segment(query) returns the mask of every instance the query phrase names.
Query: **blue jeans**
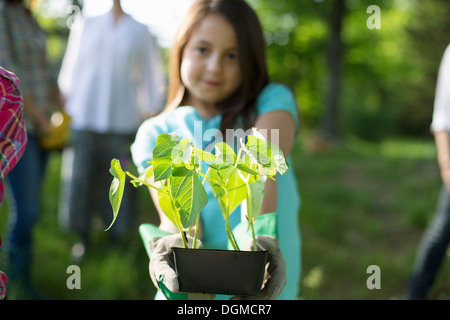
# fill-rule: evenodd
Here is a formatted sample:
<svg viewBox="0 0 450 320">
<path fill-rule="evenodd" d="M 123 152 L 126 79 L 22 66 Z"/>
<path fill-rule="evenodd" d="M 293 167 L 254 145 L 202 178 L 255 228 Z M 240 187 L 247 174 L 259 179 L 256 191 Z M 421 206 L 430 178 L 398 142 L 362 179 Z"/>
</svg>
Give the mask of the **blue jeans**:
<svg viewBox="0 0 450 320">
<path fill-rule="evenodd" d="M 447 248 L 450 242 L 450 194 L 444 185 L 441 191 L 437 208 L 435 215 L 432 221 L 421 240 L 418 250 L 414 267 L 406 297 L 408 299 L 425 299 L 429 290 L 433 283 L 444 258 L 446 253 Z"/>
<path fill-rule="evenodd" d="M 10 196 L 7 200 L 10 213 L 9 220 L 9 226 L 8 245 L 12 247 L 25 247 L 30 248 L 32 243 L 32 230 L 38 219 L 41 202 L 41 190 L 49 153 L 40 148 L 38 139 L 36 135 L 28 133 L 28 144 L 22 157 L 13 170 L 7 175 L 7 182 L 11 191 Z"/>
</svg>

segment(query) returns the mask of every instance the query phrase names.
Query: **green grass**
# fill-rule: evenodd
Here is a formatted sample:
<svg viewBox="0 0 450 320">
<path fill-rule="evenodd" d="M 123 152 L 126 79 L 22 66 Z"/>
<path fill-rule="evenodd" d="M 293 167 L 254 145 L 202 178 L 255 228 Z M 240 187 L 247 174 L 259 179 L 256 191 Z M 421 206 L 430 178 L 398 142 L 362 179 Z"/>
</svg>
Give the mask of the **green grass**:
<svg viewBox="0 0 450 320">
<path fill-rule="evenodd" d="M 296 165 L 296 174 L 303 201 L 300 216 L 303 244 L 303 271 L 301 285 L 301 299 L 401 299 L 404 294 L 415 256 L 417 245 L 428 222 L 433 215 L 441 183 L 435 159 L 435 149 L 432 141 L 391 140 L 376 144 L 350 139 L 339 148 L 326 153 L 308 153 L 298 146 L 293 155 Z M 449 259 L 446 260 L 430 295 L 432 299 L 450 299 L 450 281 Z M 368 290 L 366 280 L 371 274 L 365 273 L 370 265 L 380 266 L 381 276 L 381 289 Z"/>
<path fill-rule="evenodd" d="M 60 153 L 53 153 L 50 159 L 47 174 L 42 193 L 42 211 L 37 225 L 34 230 L 35 248 L 33 271 L 33 280 L 43 298 L 50 299 L 78 299 L 82 300 L 101 299 L 109 300 L 114 299 L 128 300 L 147 299 L 154 299 L 155 290 L 148 273 L 148 265 L 149 261 L 142 242 L 137 230 L 125 236 L 120 243 L 114 246 L 110 244 L 108 233 L 103 231 L 105 227 L 101 225 L 100 221 L 94 222 L 91 248 L 85 260 L 79 264 L 81 275 L 81 289 L 68 290 L 66 283 L 71 273 L 67 273 L 67 268 L 74 263 L 70 261 L 70 250 L 76 239 L 74 234 L 65 232 L 60 228 L 58 220 L 58 203 L 60 182 L 59 177 L 61 161 Z M 157 221 L 153 205 L 147 193 L 142 189 L 139 194 L 140 208 L 140 223 Z M 0 210 L 0 230 L 5 247 L 7 229 L 7 201 Z M 10 290 L 9 299 L 20 299 L 24 297 Z"/>
<path fill-rule="evenodd" d="M 433 215 L 441 183 L 435 159 L 435 150 L 432 141 L 394 139 L 376 144 L 350 139 L 339 147 L 325 153 L 309 153 L 304 149 L 305 137 L 298 144 L 292 153 L 302 202 L 300 215 L 303 249 L 300 299 L 402 299 L 412 267 L 418 242 L 429 220 Z M 99 226 L 95 230 L 94 245 L 86 260 L 80 264 L 81 276 L 81 290 L 69 290 L 65 284 L 69 275 L 65 272 L 70 265 L 69 252 L 75 238 L 73 234 L 64 233 L 58 226 L 57 205 L 59 191 L 60 155 L 55 153 L 51 158 L 42 198 L 42 214 L 34 232 L 36 251 L 33 268 L 33 279 L 42 295 L 54 299 L 152 299 L 155 291 L 148 274 L 148 259 L 137 230 L 115 247 L 109 245 L 108 236 Z M 430 295 L 431 299 L 450 299 L 450 269 L 447 257 Z M 140 222 L 156 221 L 154 209 L 146 191 L 142 190 L 140 197 Z M 381 289 L 369 290 L 365 284 L 369 275 L 366 271 L 369 265 L 379 265 L 381 272 Z M 0 232 L 6 239 L 7 203 L 0 210 Z M 10 298 L 21 298 L 11 291 Z"/>
</svg>

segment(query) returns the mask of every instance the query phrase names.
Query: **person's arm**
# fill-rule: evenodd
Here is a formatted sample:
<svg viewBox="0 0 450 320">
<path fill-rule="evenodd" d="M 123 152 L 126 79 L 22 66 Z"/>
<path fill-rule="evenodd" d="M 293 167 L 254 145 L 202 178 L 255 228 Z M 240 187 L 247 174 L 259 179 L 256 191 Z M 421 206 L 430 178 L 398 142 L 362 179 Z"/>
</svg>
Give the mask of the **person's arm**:
<svg viewBox="0 0 450 320">
<path fill-rule="evenodd" d="M 289 156 L 293 147 L 296 135 L 296 129 L 294 120 L 289 112 L 279 110 L 281 111 L 274 111 L 265 113 L 259 116 L 255 124 L 255 126 L 265 137 L 268 141 L 277 145 L 281 150 L 286 158 Z M 264 194 L 265 194 L 261 210 L 261 214 L 276 212 L 277 200 L 278 196 L 277 189 L 277 182 L 268 178 L 265 185 Z"/>
<path fill-rule="evenodd" d="M 165 94 L 165 77 L 163 67 L 163 62 L 159 47 L 154 37 L 152 36 L 146 31 L 145 37 L 143 38 L 145 42 L 142 57 L 142 82 L 138 88 L 138 101 L 142 114 L 143 119 L 149 118 L 161 112 L 164 106 Z"/>
<path fill-rule="evenodd" d="M 82 18 L 79 25 L 71 29 L 68 39 L 66 50 L 64 54 L 62 62 L 57 81 L 59 92 L 64 100 L 67 100 L 73 92 L 76 80 L 75 76 L 77 71 L 77 63 L 79 55 L 80 48 L 82 40 L 82 36 L 84 35 L 83 31 L 85 23 L 83 18 Z M 86 37 L 90 36 L 87 33 Z"/>
<path fill-rule="evenodd" d="M 38 107 L 35 104 L 32 99 L 30 99 L 28 95 L 24 97 L 23 109 L 25 113 L 26 114 L 30 117 L 38 129 L 40 133 L 47 133 L 51 131 L 51 126 L 50 119 L 47 115 L 40 111 Z"/>
<path fill-rule="evenodd" d="M 446 131 L 439 131 L 434 133 L 436 146 L 437 150 L 437 158 L 441 173 L 441 177 L 444 183 L 449 191 L 450 193 L 450 132 Z"/>
</svg>

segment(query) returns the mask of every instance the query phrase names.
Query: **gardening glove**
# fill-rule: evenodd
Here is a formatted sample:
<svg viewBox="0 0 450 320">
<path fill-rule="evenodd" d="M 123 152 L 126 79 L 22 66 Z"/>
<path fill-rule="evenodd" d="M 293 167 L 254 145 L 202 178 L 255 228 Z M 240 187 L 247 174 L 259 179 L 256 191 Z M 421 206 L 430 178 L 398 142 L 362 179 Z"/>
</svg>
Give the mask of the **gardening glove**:
<svg viewBox="0 0 450 320">
<path fill-rule="evenodd" d="M 281 293 L 287 281 L 286 267 L 286 263 L 278 244 L 278 239 L 272 236 L 264 235 L 260 235 L 256 236 L 257 251 L 269 251 L 269 258 L 264 277 L 262 289 L 257 296 L 236 296 L 231 299 L 233 300 L 265 300 L 263 299 L 275 300 Z M 245 251 L 253 251 L 253 239 L 242 249 Z"/>
<path fill-rule="evenodd" d="M 180 234 L 172 234 L 174 235 L 169 235 L 152 239 L 149 244 L 150 250 L 151 251 L 149 268 L 152 281 L 156 287 L 160 289 L 168 299 L 184 299 L 187 297 L 177 296 L 170 293 L 179 293 L 179 288 L 178 277 L 175 271 L 173 253 L 172 247 L 183 247 L 183 242 Z M 214 299 L 216 295 L 204 294 L 192 294 L 188 293 L 188 298 L 192 300 L 203 300 Z M 194 240 L 194 237 L 186 236 L 189 247 L 191 247 Z M 200 240 L 197 240 L 196 248 L 202 248 L 203 246 Z"/>
</svg>

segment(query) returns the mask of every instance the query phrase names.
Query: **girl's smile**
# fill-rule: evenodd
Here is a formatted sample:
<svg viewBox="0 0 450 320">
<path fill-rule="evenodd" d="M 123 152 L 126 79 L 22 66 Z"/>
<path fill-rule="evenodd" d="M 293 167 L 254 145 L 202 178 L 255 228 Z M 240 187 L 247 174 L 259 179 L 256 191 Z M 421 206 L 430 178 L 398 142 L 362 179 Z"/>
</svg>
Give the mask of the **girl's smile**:
<svg viewBox="0 0 450 320">
<path fill-rule="evenodd" d="M 202 81 L 208 86 L 219 86 L 220 84 L 220 82 L 219 81 L 207 80 Z"/>
</svg>

